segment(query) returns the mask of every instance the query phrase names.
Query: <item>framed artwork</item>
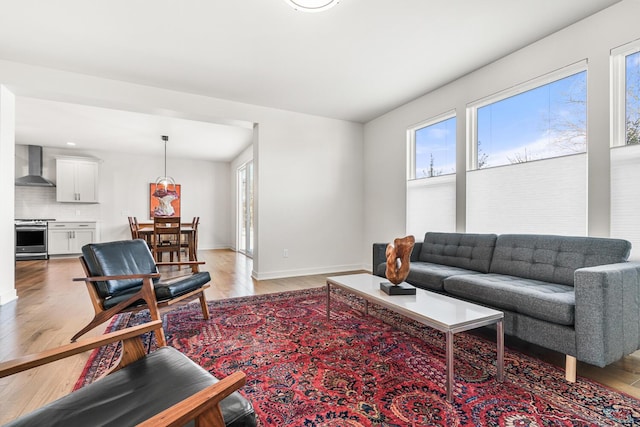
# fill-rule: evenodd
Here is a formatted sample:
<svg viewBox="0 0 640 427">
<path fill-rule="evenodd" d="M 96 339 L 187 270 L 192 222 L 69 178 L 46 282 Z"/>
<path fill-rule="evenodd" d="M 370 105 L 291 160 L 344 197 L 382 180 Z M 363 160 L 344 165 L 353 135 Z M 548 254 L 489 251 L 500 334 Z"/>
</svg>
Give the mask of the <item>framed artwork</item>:
<svg viewBox="0 0 640 427">
<path fill-rule="evenodd" d="M 149 183 L 149 196 L 150 218 L 154 218 L 155 216 L 170 217 L 180 217 L 181 185 L 176 184 L 174 189 L 172 185 L 166 190 L 161 187 L 156 188 L 156 183 Z"/>
</svg>

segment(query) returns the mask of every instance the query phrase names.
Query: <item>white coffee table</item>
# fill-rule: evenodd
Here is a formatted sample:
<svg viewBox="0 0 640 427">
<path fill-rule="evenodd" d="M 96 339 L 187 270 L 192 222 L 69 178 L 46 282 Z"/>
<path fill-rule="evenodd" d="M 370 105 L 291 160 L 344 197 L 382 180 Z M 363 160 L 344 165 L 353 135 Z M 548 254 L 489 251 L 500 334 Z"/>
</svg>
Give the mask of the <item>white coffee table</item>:
<svg viewBox="0 0 640 427">
<path fill-rule="evenodd" d="M 503 382 L 504 356 L 503 314 L 499 311 L 432 292 L 420 289 L 416 289 L 416 295 L 388 295 L 380 289 L 380 283 L 387 280 L 370 274 L 352 274 L 354 275 L 333 276 L 327 278 L 327 321 L 330 321 L 330 293 L 331 285 L 362 297 L 365 301 L 365 314 L 368 314 L 368 303 L 373 302 L 428 326 L 445 333 L 446 339 L 446 388 L 447 400 L 451 403 L 454 386 L 454 348 L 453 335 L 456 333 L 496 323 L 497 335 L 497 371 L 496 378 L 498 382 Z"/>
</svg>

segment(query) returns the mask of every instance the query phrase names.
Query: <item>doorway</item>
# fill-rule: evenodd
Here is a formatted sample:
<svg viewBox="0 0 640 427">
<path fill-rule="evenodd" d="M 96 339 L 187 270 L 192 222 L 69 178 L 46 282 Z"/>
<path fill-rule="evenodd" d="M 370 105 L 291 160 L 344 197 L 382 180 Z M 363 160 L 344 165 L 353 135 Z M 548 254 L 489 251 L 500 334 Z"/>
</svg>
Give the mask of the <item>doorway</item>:
<svg viewBox="0 0 640 427">
<path fill-rule="evenodd" d="M 237 245 L 238 251 L 249 257 L 253 257 L 254 239 L 253 214 L 253 161 L 249 161 L 239 167 L 237 172 L 238 186 L 237 184 L 238 192 L 238 222 L 237 220 L 238 228 L 238 240 Z"/>
</svg>

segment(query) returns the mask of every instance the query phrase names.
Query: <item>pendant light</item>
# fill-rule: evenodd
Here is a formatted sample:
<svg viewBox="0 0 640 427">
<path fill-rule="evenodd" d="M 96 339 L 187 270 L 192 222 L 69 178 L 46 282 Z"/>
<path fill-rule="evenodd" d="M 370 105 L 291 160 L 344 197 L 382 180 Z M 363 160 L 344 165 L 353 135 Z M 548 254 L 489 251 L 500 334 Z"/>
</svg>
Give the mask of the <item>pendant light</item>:
<svg viewBox="0 0 640 427">
<path fill-rule="evenodd" d="M 168 136 L 162 135 L 162 139 L 164 143 L 164 175 L 157 178 L 155 183 L 154 196 L 159 198 L 164 197 L 168 194 L 176 192 L 176 187 L 175 180 L 171 177 L 167 175 L 167 169 L 166 164 L 167 160 L 167 156 L 166 152 L 167 148 Z"/>
<path fill-rule="evenodd" d="M 290 6 L 299 11 L 308 12 L 318 12 L 326 10 L 336 5 L 340 0 L 285 0 Z"/>
</svg>

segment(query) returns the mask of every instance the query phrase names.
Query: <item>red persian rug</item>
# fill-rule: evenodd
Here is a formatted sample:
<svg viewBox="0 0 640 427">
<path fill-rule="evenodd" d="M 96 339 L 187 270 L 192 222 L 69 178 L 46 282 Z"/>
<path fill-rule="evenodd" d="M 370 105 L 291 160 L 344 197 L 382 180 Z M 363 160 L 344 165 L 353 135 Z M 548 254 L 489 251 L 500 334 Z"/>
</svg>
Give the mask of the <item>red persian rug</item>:
<svg viewBox="0 0 640 427">
<path fill-rule="evenodd" d="M 445 393 L 445 340 L 442 334 L 381 307 L 370 305 L 369 316 L 362 315 L 362 300 L 337 290 L 332 295 L 331 323 L 326 321 L 326 288 L 308 290 L 237 298 L 210 302 L 211 319 L 205 322 L 197 305 L 182 306 L 164 315 L 164 325 L 168 342 L 219 378 L 241 369 L 247 374 L 247 383 L 241 392 L 253 403 L 261 426 L 403 426 L 625 426 L 640 425 L 640 401 L 583 378 L 572 384 L 568 384 L 561 369 L 509 349 L 505 350 L 505 383 L 495 382 L 495 343 L 469 334 L 457 334 L 455 341 L 455 390 L 453 403 L 447 403 Z M 120 351 L 115 345 L 96 350 L 92 355 L 76 387 L 90 383 L 112 364 Z M 117 316 L 108 329 L 113 330 L 148 321 L 148 311 Z M 155 340 L 147 338 L 147 346 L 153 350 Z"/>
</svg>

